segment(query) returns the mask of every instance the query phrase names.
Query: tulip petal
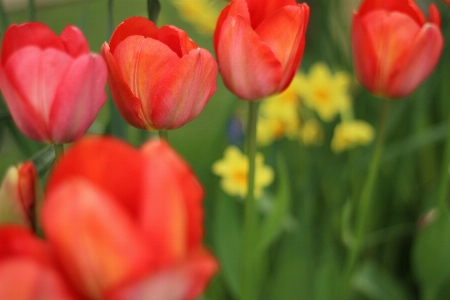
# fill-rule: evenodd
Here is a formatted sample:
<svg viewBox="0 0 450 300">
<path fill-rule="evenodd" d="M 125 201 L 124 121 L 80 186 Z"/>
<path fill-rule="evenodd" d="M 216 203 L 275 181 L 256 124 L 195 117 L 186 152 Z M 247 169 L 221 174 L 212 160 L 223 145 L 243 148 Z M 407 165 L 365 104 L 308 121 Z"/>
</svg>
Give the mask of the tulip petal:
<svg viewBox="0 0 450 300">
<path fill-rule="evenodd" d="M 102 292 L 131 277 L 139 276 L 144 272 L 151 270 L 152 256 L 151 249 L 141 232 L 134 224 L 133 218 L 125 213 L 111 196 L 84 179 L 72 178 L 62 183 L 48 193 L 42 212 L 43 228 L 59 262 L 65 269 L 72 282 L 84 295 L 94 299 L 99 299 Z"/>
<path fill-rule="evenodd" d="M 147 19 L 143 17 L 132 17 L 127 19 L 120 24 L 118 26 L 113 33 L 109 44 L 111 53 L 114 53 L 117 46 L 118 45 L 129 36 L 138 35 L 147 38 L 151 38 L 156 39 L 157 37 L 158 29 L 154 23 Z"/>
<path fill-rule="evenodd" d="M 280 9 L 286 6 L 292 6 L 297 5 L 296 0 L 278 0 L 266 1 L 262 5 L 260 0 L 246 0 L 251 18 L 251 24 L 253 29 L 256 29 L 262 22 Z"/>
<path fill-rule="evenodd" d="M 155 85 L 177 64 L 180 59 L 168 46 L 156 40 L 139 36 L 131 36 L 118 45 L 114 53 L 115 60 L 124 79 L 134 96 L 140 99 L 142 107 L 140 113 L 144 118 L 147 129 L 153 129 L 152 120 L 147 116 L 151 113 L 151 108 L 155 92 L 154 89 Z"/>
<path fill-rule="evenodd" d="M 58 162 L 47 182 L 47 193 L 72 177 L 80 178 L 88 181 L 99 188 L 110 193 L 114 198 L 121 205 L 134 216 L 138 216 L 139 208 L 137 204 L 139 199 L 143 199 L 141 178 L 142 174 L 142 158 L 139 152 L 121 140 L 103 136 L 101 137 L 86 137 L 74 145 L 65 154 L 65 159 Z M 132 174 L 132 176 L 126 176 L 126 174 Z M 135 199 L 135 201 L 130 201 L 130 199 Z"/>
<path fill-rule="evenodd" d="M 111 290 L 106 294 L 105 299 L 110 300 L 158 299 L 194 299 L 200 296 L 213 274 L 217 272 L 218 268 L 218 263 L 211 254 L 204 250 L 199 250 L 193 255 L 187 258 L 185 262 L 182 264 L 164 269 L 141 280 L 127 285 L 117 287 Z"/>
<path fill-rule="evenodd" d="M 74 26 L 66 26 L 62 33 L 61 32 L 60 38 L 63 43 L 68 54 L 75 58 L 90 53 L 89 46 L 87 41 L 84 35 L 81 30 Z"/>
<path fill-rule="evenodd" d="M 48 131 L 48 124 L 50 111 L 55 97 L 56 92 L 62 78 L 72 63 L 71 57 L 65 53 L 52 48 L 44 50 L 33 46 L 23 48 L 15 52 L 9 59 L 3 71 L 12 87 L 11 89 L 3 87 L 5 83 L 1 83 L 5 98 L 12 115 L 17 125 L 26 135 L 35 140 L 42 141 L 48 141 L 49 136 Z"/>
<path fill-rule="evenodd" d="M 214 47 L 217 54 L 219 37 L 221 33 L 223 23 L 230 17 L 235 17 L 238 15 L 244 18 L 244 19 L 249 25 L 251 22 L 247 4 L 245 0 L 234 0 L 222 10 L 219 16 L 214 34 L 213 41 Z"/>
<path fill-rule="evenodd" d="M 0 264 L 5 260 L 12 258 L 18 258 L 22 257 L 31 258 L 43 264 L 50 264 L 51 261 L 47 246 L 42 240 L 36 238 L 32 232 L 32 231 L 24 227 L 9 225 L 5 225 L 0 228 Z"/>
<path fill-rule="evenodd" d="M 153 127 L 159 129 L 173 129 L 178 128 L 197 117 L 213 94 L 216 89 L 217 66 L 215 60 L 207 50 L 198 48 L 193 50 L 187 55 L 183 56 L 176 66 L 167 73 L 158 83 L 154 88 L 154 93 L 153 100 L 149 104 L 149 108 L 145 111 L 149 113 L 148 119 L 153 121 Z"/>
<path fill-rule="evenodd" d="M 141 114 L 141 102 L 132 92 L 125 81 L 117 64 L 112 54 L 111 54 L 109 45 L 105 42 L 102 47 L 102 55 L 106 62 L 108 69 L 108 84 L 114 103 L 122 116 L 128 123 L 137 128 L 145 129 L 146 125 Z"/>
<path fill-rule="evenodd" d="M 184 207 L 187 218 L 186 223 L 187 241 L 187 249 L 190 251 L 198 246 L 201 242 L 203 238 L 203 215 L 202 202 L 204 195 L 204 189 L 191 168 L 166 142 L 159 140 L 154 140 L 146 143 L 142 146 L 141 151 L 147 159 L 149 166 L 156 164 L 164 164 L 173 174 L 173 179 L 180 188 L 183 195 Z M 142 218 L 142 222 L 146 222 L 149 218 Z M 149 167 L 148 170 L 153 173 L 153 167 Z M 146 211 L 144 208 L 140 211 Z"/>
<path fill-rule="evenodd" d="M 386 12 L 393 12 L 395 11 L 407 15 L 414 20 L 417 24 L 419 26 L 423 25 L 426 21 L 422 11 L 421 10 L 414 1 L 408 0 L 397 0 L 393 1 L 377 0 L 365 0 L 361 5 L 357 13 L 361 16 L 376 10 L 382 10 Z"/>
<path fill-rule="evenodd" d="M 278 91 L 282 91 L 289 85 L 299 66 L 303 54 L 305 43 L 305 35 L 309 17 L 309 7 L 306 5 L 291 5 L 279 9 L 262 22 L 255 30 L 256 34 L 269 46 L 282 66 L 283 72 L 282 78 L 279 86 Z M 263 4 L 258 6 L 264 7 Z"/>
<path fill-rule="evenodd" d="M 107 75 L 107 70 L 106 65 L 102 57 L 96 54 L 87 54 L 80 57 L 74 61 L 67 72 L 62 79 L 58 89 L 50 112 L 49 121 L 50 126 L 49 130 L 53 142 L 58 143 L 63 143 L 72 142 L 80 138 L 88 129 L 95 119 L 100 109 L 106 101 L 106 96 L 105 87 Z"/>
<path fill-rule="evenodd" d="M 398 69 L 398 72 L 392 75 L 386 88 L 388 95 L 395 98 L 407 96 L 424 80 L 432 73 L 437 64 L 443 48 L 443 38 L 439 28 L 435 25 L 427 22 L 423 27 L 417 36 L 414 40 L 405 57 Z"/>
<path fill-rule="evenodd" d="M 171 50 L 175 52 L 180 58 L 185 55 L 189 54 L 191 50 L 198 48 L 197 44 L 191 40 L 188 36 L 183 30 L 179 29 L 174 26 L 162 26 L 158 32 L 157 40 L 168 46 Z"/>
<path fill-rule="evenodd" d="M 64 46 L 61 40 L 50 28 L 43 24 L 36 22 L 31 22 L 18 25 L 14 24 L 9 27 L 6 31 L 3 40 L 2 48 L 1 63 L 4 65 L 11 55 L 12 55 L 18 50 L 24 47 L 31 46 L 35 46 L 43 50 L 47 48 L 53 48 L 56 50 L 64 51 Z"/>
<path fill-rule="evenodd" d="M 28 300 L 51 299 L 78 299 L 69 288 L 57 271 L 30 259 L 12 259 L 8 261 L 0 264 L 0 299 Z"/>
<path fill-rule="evenodd" d="M 276 58 L 272 51 L 256 34 L 244 18 L 238 15 L 237 17 L 225 19 L 220 32 L 216 51 L 219 65 L 220 65 L 223 80 L 228 89 L 244 100 L 256 100 L 276 92 L 282 76 L 282 69 L 281 64 Z"/>
</svg>

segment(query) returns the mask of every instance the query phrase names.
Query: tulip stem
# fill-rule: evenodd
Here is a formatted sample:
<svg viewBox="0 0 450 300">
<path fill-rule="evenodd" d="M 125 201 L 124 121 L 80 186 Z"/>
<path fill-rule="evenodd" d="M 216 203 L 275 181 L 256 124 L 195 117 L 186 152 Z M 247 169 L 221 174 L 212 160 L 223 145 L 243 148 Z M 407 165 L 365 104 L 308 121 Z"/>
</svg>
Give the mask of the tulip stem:
<svg viewBox="0 0 450 300">
<path fill-rule="evenodd" d="M 446 121 L 448 122 L 447 127 L 447 138 L 444 155 L 444 162 L 441 175 L 439 186 L 439 191 L 438 206 L 441 211 L 447 211 L 448 209 L 447 203 L 450 177 L 450 118 Z"/>
<path fill-rule="evenodd" d="M 36 19 L 36 9 L 34 0 L 28 0 L 28 9 L 29 17 L 28 15 L 29 21 L 35 21 Z"/>
<path fill-rule="evenodd" d="M 55 155 L 55 162 L 59 160 L 62 156 L 64 153 L 64 144 L 59 144 L 55 143 L 54 145 Z"/>
<path fill-rule="evenodd" d="M 256 298 L 255 275 L 253 271 L 255 270 L 254 261 L 254 249 L 257 237 L 256 233 L 258 226 L 258 221 L 257 217 L 254 193 L 255 177 L 256 136 L 257 126 L 257 116 L 259 101 L 251 101 L 249 104 L 249 112 L 246 142 L 246 149 L 249 161 L 248 178 L 248 187 L 245 205 L 245 215 L 243 233 L 242 273 L 242 299 L 250 300 Z"/>
<path fill-rule="evenodd" d="M 355 226 L 355 231 L 354 242 L 351 247 L 347 262 L 345 275 L 348 282 L 347 285 L 351 279 L 351 275 L 363 249 L 364 241 L 364 237 L 371 222 L 370 214 L 373 207 L 373 194 L 379 169 L 381 156 L 383 151 L 386 131 L 386 123 L 390 101 L 383 99 L 381 106 L 380 116 L 377 129 L 377 136 L 369 168 L 369 172 L 364 183 L 357 208 Z"/>
<path fill-rule="evenodd" d="M 168 131 L 166 130 L 160 130 L 159 132 L 159 136 L 162 140 L 163 139 L 168 142 Z"/>
</svg>

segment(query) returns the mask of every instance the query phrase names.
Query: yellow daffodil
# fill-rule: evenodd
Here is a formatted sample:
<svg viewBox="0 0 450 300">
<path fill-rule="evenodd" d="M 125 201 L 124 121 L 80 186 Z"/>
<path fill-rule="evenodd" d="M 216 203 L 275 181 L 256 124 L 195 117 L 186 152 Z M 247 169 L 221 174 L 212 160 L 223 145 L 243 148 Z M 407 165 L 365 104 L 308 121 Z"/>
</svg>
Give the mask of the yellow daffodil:
<svg viewBox="0 0 450 300">
<path fill-rule="evenodd" d="M 333 137 L 331 143 L 331 148 L 334 153 L 339 153 L 345 150 L 353 148 L 357 146 L 367 146 L 373 141 L 375 133 L 372 125 L 364 121 L 360 120 L 355 120 L 351 121 L 348 121 L 338 124 L 335 128 Z"/>
<path fill-rule="evenodd" d="M 278 140 L 284 137 L 293 138 L 297 136 L 299 129 L 300 121 L 298 113 L 299 105 L 298 87 L 299 77 L 297 74 L 289 87 L 282 93 L 269 97 L 262 101 L 260 108 L 258 120 L 257 139 L 258 144 L 262 146 L 266 146 L 270 144 L 275 140 Z"/>
<path fill-rule="evenodd" d="M 198 32 L 206 34 L 212 35 L 215 29 L 218 17 L 220 13 L 220 7 L 216 7 L 214 1 L 206 0 L 170 0 L 174 6 L 179 12 L 180 16 L 185 20 L 193 25 Z"/>
<path fill-rule="evenodd" d="M 349 108 L 351 104 L 351 99 L 348 91 L 351 82 L 350 77 L 346 72 L 338 72 L 333 75 L 326 64 L 318 62 L 311 67 L 308 74 L 301 77 L 300 92 L 305 105 L 316 112 L 321 119 L 326 122 L 329 122 L 333 120 L 337 114 Z"/>
<path fill-rule="evenodd" d="M 248 157 L 241 152 L 236 146 L 228 146 L 224 153 L 224 157 L 213 164 L 212 169 L 213 173 L 222 177 L 221 184 L 222 189 L 228 194 L 234 196 L 240 196 L 243 198 L 246 196 L 248 188 L 248 170 L 249 164 Z M 271 184 L 274 178 L 274 173 L 271 167 L 264 165 L 264 159 L 262 154 L 258 153 L 255 160 L 256 164 L 255 169 L 255 182 L 254 193 L 256 200 L 260 197 L 264 188 Z"/>
<path fill-rule="evenodd" d="M 300 137 L 304 145 L 310 146 L 311 145 L 317 146 L 322 144 L 323 138 L 323 129 L 321 124 L 315 119 L 308 119 L 302 126 L 300 132 Z"/>
</svg>

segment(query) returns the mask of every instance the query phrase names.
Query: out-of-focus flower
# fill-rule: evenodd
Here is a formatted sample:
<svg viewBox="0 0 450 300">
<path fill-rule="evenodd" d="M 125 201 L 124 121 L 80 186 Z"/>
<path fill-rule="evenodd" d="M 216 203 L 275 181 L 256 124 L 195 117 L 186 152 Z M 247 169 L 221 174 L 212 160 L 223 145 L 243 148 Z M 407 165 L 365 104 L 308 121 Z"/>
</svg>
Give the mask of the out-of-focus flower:
<svg viewBox="0 0 450 300">
<path fill-rule="evenodd" d="M 443 46 L 443 38 L 440 28 L 440 15 L 435 5 L 431 4 L 429 8 L 429 20 L 427 21 L 423 13 L 413 0 L 364 0 L 358 10 L 353 16 L 352 29 L 352 39 L 353 59 L 356 76 L 364 87 L 376 95 L 387 98 L 399 98 L 407 96 L 415 90 L 417 86 L 429 76 L 438 62 Z"/>
<path fill-rule="evenodd" d="M 304 145 L 309 146 L 317 146 L 322 144 L 323 140 L 323 129 L 321 124 L 315 119 L 309 119 L 303 124 L 302 125 L 300 131 L 300 138 Z"/>
<path fill-rule="evenodd" d="M 0 189 L 0 224 L 11 223 L 19 224 L 31 227 L 32 223 L 32 208 L 34 207 L 36 200 L 37 176 L 36 170 L 32 162 L 26 162 L 16 167 L 12 166 L 7 170 Z"/>
<path fill-rule="evenodd" d="M 300 81 L 300 92 L 305 105 L 311 109 L 317 112 L 318 116 L 325 122 L 329 122 L 333 120 L 337 114 L 344 110 L 348 109 L 351 105 L 351 98 L 349 94 L 350 78 L 348 74 L 344 72 L 338 72 L 333 75 L 326 64 L 320 62 L 314 64 L 310 69 L 307 75 L 304 75 Z"/>
<path fill-rule="evenodd" d="M 109 43 L 104 43 L 102 47 L 102 53 L 107 63 L 109 71 L 108 81 L 114 102 L 124 119 L 134 127 L 150 130 L 162 130 L 178 128 L 197 117 L 216 90 L 217 65 L 211 53 L 204 49 L 199 47 L 189 38 L 185 32 L 173 26 L 164 26 L 159 29 L 150 21 L 141 17 L 132 17 L 121 23 L 114 32 Z"/>
<path fill-rule="evenodd" d="M 208 34 L 212 34 L 214 31 L 220 11 L 215 5 L 214 1 L 208 0 L 170 0 L 179 12 L 182 18 L 194 25 L 195 29 L 201 33 Z"/>
<path fill-rule="evenodd" d="M 345 150 L 353 148 L 357 146 L 367 146 L 373 141 L 374 137 L 374 130 L 372 126 L 368 123 L 364 121 L 358 120 L 354 120 L 352 121 L 348 121 L 338 124 L 335 128 L 333 137 L 331 143 L 331 148 L 335 153 L 339 153 Z"/>
<path fill-rule="evenodd" d="M 281 93 L 271 96 L 263 101 L 259 111 L 257 135 L 257 142 L 264 147 L 270 144 L 275 140 L 279 140 L 285 136 L 292 139 L 297 137 L 300 125 L 299 112 L 298 80 L 298 76 L 295 76 L 293 81 L 287 89 Z"/>
<path fill-rule="evenodd" d="M 245 197 L 248 189 L 248 172 L 249 164 L 248 157 L 241 152 L 236 146 L 230 146 L 225 149 L 223 158 L 215 162 L 212 167 L 213 173 L 221 177 L 221 187 L 228 195 Z M 257 152 L 255 160 L 255 183 L 254 190 L 255 198 L 259 198 L 261 196 L 263 188 L 269 186 L 273 181 L 274 177 L 274 173 L 271 167 L 264 165 L 264 158 L 262 154 L 258 153 Z"/>
<path fill-rule="evenodd" d="M 450 7 L 450 0 L 442 0 L 442 2 L 446 4 L 446 5 Z"/>
<path fill-rule="evenodd" d="M 45 25 L 36 22 L 12 25 L 6 30 L 3 40 L 0 67 L 0 87 L 13 118 L 18 127 L 26 136 L 35 141 L 53 143 L 73 142 L 82 136 L 93 122 L 106 99 L 105 87 L 107 75 L 107 69 L 104 61 L 100 55 L 90 53 L 87 41 L 80 30 L 73 26 L 67 26 L 59 37 Z"/>
<path fill-rule="evenodd" d="M 214 35 L 214 46 L 223 81 L 228 89 L 243 100 L 257 100 L 282 91 L 288 87 L 298 68 L 304 51 L 306 29 L 309 17 L 309 7 L 305 4 L 297 4 L 295 0 L 269 0 L 265 1 L 253 0 L 233 0 L 222 11 L 219 17 Z"/>
<path fill-rule="evenodd" d="M 59 162 L 49 178 L 42 218 L 44 231 L 58 263 L 62 266 L 70 281 L 84 297 L 95 299 L 193 299 L 201 294 L 218 267 L 217 260 L 202 246 L 203 230 L 203 214 L 202 201 L 204 194 L 203 188 L 187 164 L 166 142 L 159 140 L 147 142 L 139 151 L 118 140 L 105 137 L 85 138 L 72 147 Z"/>
<path fill-rule="evenodd" d="M 7 225 L 0 227 L 0 299 L 28 300 L 51 299 L 80 299 L 64 278 L 64 277 L 54 262 L 47 246 L 43 241 L 35 237 L 31 231 L 18 226 Z"/>
</svg>

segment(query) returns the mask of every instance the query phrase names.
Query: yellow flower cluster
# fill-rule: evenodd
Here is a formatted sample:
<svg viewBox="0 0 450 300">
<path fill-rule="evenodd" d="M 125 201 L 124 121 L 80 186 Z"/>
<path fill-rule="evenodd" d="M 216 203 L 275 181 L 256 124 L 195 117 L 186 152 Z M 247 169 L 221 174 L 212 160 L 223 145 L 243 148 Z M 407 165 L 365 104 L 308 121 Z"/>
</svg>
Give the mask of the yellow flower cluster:
<svg viewBox="0 0 450 300">
<path fill-rule="evenodd" d="M 248 188 L 248 176 L 249 162 L 248 157 L 241 152 L 236 146 L 228 146 L 224 153 L 224 157 L 213 164 L 212 169 L 213 173 L 221 177 L 221 188 L 228 194 L 234 196 L 240 196 L 243 198 L 246 196 Z M 258 153 L 255 160 L 256 165 L 255 168 L 255 178 L 254 195 L 257 200 L 260 196 L 261 198 L 262 190 L 273 182 L 274 177 L 274 173 L 272 168 L 264 164 L 264 159 L 262 154 Z"/>
<path fill-rule="evenodd" d="M 221 8 L 214 4 L 218 1 L 202 0 L 170 0 L 174 6 L 179 12 L 180 16 L 186 21 L 192 24 L 197 31 L 204 34 L 212 35 L 214 31 Z"/>
<path fill-rule="evenodd" d="M 335 127 L 334 134 L 331 143 L 331 148 L 334 152 L 338 153 L 343 151 L 349 149 L 353 148 L 357 146 L 366 146 L 372 142 L 374 138 L 374 131 L 373 126 L 368 123 L 364 121 L 358 120 L 352 120 L 350 121 L 346 121 L 339 124 Z"/>
<path fill-rule="evenodd" d="M 338 72 L 333 75 L 326 64 L 320 62 L 311 66 L 308 75 L 302 74 L 300 78 L 300 84 L 299 88 L 305 106 L 316 112 L 321 119 L 326 122 L 330 122 L 340 113 L 350 108 L 351 104 L 351 99 L 349 93 L 349 88 L 351 81 L 349 75 L 343 72 Z"/>
<path fill-rule="evenodd" d="M 267 98 L 261 103 L 257 126 L 257 141 L 259 145 L 266 146 L 270 144 L 274 141 L 286 137 L 293 139 L 297 136 L 300 126 L 300 120 L 298 115 L 300 100 L 298 93 L 299 78 L 297 74 L 293 80 L 289 87 L 282 93 Z"/>
</svg>

